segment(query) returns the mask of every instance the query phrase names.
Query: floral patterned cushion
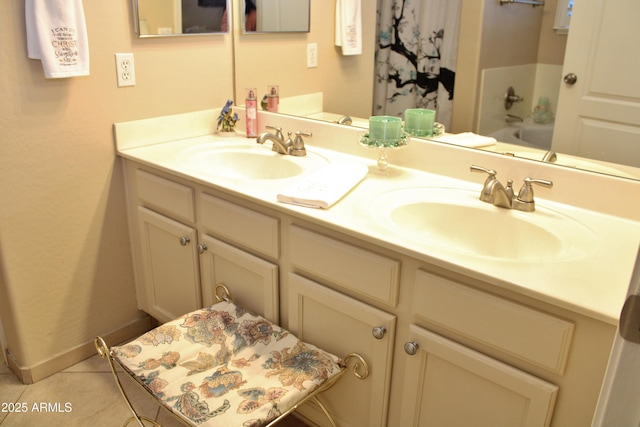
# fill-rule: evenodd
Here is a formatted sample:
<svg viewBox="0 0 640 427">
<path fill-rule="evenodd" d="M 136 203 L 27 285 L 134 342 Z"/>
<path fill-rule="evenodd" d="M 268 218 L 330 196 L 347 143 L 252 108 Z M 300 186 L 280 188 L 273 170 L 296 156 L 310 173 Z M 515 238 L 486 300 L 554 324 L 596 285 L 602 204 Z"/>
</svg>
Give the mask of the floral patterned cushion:
<svg viewBox="0 0 640 427">
<path fill-rule="evenodd" d="M 154 329 L 128 344 L 112 347 L 112 353 L 121 365 L 173 412 L 195 426 L 263 426 L 285 412 L 331 377 L 339 373 L 344 364 L 342 360 L 311 345 L 304 343 L 284 329 L 229 302 L 221 302 L 208 308 L 195 311 Z"/>
</svg>

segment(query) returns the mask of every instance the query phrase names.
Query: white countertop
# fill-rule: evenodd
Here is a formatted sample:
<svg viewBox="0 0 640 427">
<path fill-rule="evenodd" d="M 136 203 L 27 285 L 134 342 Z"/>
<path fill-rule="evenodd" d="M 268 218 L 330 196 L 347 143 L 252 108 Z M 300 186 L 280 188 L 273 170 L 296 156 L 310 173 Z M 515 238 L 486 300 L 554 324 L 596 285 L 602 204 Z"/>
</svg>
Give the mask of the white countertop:
<svg viewBox="0 0 640 427">
<path fill-rule="evenodd" d="M 318 146 L 341 147 L 340 143 L 323 144 L 319 138 L 326 129 L 314 127 L 314 137 L 308 139 L 306 145 L 310 155 L 323 157 L 329 161 L 344 161 L 362 163 L 369 167 L 369 173 L 365 179 L 339 202 L 326 210 L 303 207 L 280 203 L 275 199 L 278 191 L 300 180 L 302 176 L 282 179 L 260 180 L 231 179 L 217 176 L 187 163 L 181 153 L 204 144 L 218 144 L 226 139 L 209 134 L 181 138 L 167 141 L 160 137 L 156 144 L 154 138 L 145 134 L 144 143 L 139 144 L 129 139 L 144 132 L 135 126 L 135 122 L 128 122 L 116 130 L 119 155 L 193 181 L 222 190 L 264 206 L 296 216 L 430 263 L 557 306 L 612 324 L 617 324 L 620 310 L 624 301 L 640 241 L 640 223 L 637 219 L 599 212 L 545 198 L 550 192 L 541 190 L 537 193 L 536 200 L 541 209 L 550 209 L 569 216 L 591 230 L 597 238 L 597 247 L 582 258 L 538 262 L 515 262 L 440 250 L 426 242 L 407 238 L 401 233 L 395 233 L 373 218 L 370 211 L 372 200 L 381 193 L 396 189 L 420 186 L 462 188 L 480 192 L 484 176 L 474 174 L 466 181 L 454 175 L 468 173 L 468 159 L 460 158 L 460 168 L 449 176 L 418 169 L 394 165 L 394 161 L 401 162 L 406 157 L 415 157 L 415 152 L 405 152 L 396 156 L 390 155 L 391 167 L 383 173 L 377 169 L 374 150 L 363 149 L 361 156 L 354 142 L 344 142 L 345 152 Z M 620 182 L 623 191 L 636 190 L 640 187 L 628 182 L 606 180 L 604 185 Z M 420 141 L 425 145 L 415 148 L 436 156 L 434 143 Z M 297 126 L 333 126 L 302 121 L 294 122 Z M 151 132 L 153 121 L 141 121 L 139 125 L 144 126 Z M 476 154 L 469 150 L 453 154 L 462 157 Z M 238 143 L 252 141 L 238 136 Z M 257 149 L 271 150 L 268 144 Z M 496 157 L 479 160 L 498 161 Z M 560 172 L 554 179 L 563 179 Z M 585 179 L 597 179 L 590 174 Z M 542 214 L 535 211 L 529 215 Z M 550 176 L 535 176 L 546 179 Z"/>
</svg>

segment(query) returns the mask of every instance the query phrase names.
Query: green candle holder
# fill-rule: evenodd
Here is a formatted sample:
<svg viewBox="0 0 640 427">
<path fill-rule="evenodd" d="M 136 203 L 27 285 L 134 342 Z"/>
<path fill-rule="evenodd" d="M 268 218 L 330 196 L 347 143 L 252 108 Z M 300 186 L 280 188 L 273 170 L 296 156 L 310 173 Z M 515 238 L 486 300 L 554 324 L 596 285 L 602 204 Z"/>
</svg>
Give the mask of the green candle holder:
<svg viewBox="0 0 640 427">
<path fill-rule="evenodd" d="M 361 137 L 359 141 L 360 145 L 370 148 L 378 149 L 380 153 L 377 163 L 379 169 L 384 170 L 388 167 L 387 150 L 405 147 L 408 143 L 408 136 L 404 129 L 402 121 L 399 117 L 389 116 L 371 116 L 369 122 L 369 132 Z"/>
</svg>

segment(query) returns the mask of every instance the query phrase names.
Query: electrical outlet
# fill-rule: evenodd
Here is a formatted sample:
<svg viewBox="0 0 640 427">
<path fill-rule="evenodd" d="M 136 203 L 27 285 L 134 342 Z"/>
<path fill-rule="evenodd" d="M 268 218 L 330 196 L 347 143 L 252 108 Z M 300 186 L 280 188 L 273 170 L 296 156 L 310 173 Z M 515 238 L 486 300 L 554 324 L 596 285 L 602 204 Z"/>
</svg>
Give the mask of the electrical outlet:
<svg viewBox="0 0 640 427">
<path fill-rule="evenodd" d="M 115 53 L 116 64 L 117 82 L 118 87 L 131 86 L 135 86 L 136 83 L 134 61 L 133 53 Z"/>
<path fill-rule="evenodd" d="M 307 46 L 307 68 L 313 68 L 318 67 L 318 50 L 317 43 L 309 43 Z"/>
</svg>

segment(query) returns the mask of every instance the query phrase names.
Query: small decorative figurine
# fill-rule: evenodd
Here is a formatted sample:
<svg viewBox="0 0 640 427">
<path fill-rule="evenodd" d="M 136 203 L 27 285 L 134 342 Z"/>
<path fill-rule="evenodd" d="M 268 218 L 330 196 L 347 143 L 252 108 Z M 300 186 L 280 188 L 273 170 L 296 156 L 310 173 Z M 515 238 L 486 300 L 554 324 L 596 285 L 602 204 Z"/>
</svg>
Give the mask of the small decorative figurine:
<svg viewBox="0 0 640 427">
<path fill-rule="evenodd" d="M 227 100 L 226 104 L 221 110 L 220 115 L 217 122 L 217 130 L 221 133 L 235 133 L 235 124 L 239 119 L 237 113 L 234 113 L 231 107 L 233 103 L 233 100 Z"/>
</svg>

